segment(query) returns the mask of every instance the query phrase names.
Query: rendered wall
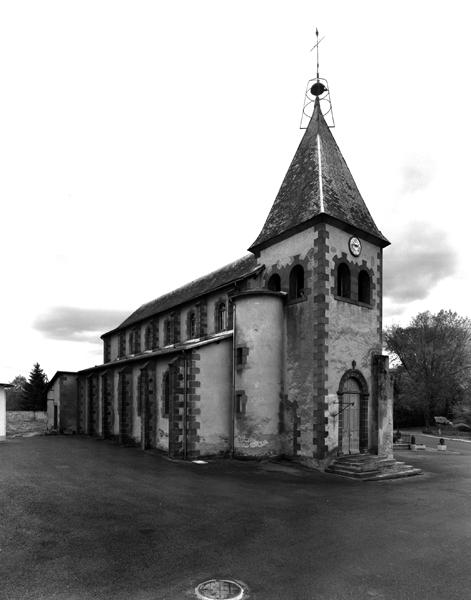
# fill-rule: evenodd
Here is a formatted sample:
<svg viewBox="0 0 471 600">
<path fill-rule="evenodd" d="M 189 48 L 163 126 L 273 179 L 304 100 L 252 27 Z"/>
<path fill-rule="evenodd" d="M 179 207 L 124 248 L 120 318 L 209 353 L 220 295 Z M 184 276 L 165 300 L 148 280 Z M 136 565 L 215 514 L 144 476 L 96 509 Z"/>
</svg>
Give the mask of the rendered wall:
<svg viewBox="0 0 471 600">
<path fill-rule="evenodd" d="M 315 328 L 315 319 L 313 299 L 316 292 L 314 284 L 313 275 L 316 264 L 314 258 L 314 228 L 309 228 L 292 236 L 261 251 L 259 263 L 266 265 L 265 282 L 274 273 L 279 274 L 281 279 L 281 291 L 289 292 L 289 276 L 292 268 L 298 264 L 304 268 L 304 298 L 294 300 L 288 299 L 285 308 L 285 326 L 286 330 L 285 353 L 285 398 L 283 414 L 283 427 L 285 434 L 283 441 L 283 452 L 289 455 L 294 454 L 312 459 L 314 451 L 313 413 L 315 408 L 313 399 L 316 365 L 314 360 Z"/>
<path fill-rule="evenodd" d="M 2 386 L 0 386 L 0 441 L 6 441 L 6 397 L 5 388 Z"/>
<path fill-rule="evenodd" d="M 136 442 L 140 442 L 141 440 L 142 425 L 141 420 L 141 412 L 139 404 L 138 383 L 138 378 L 140 374 L 140 370 L 139 366 L 132 367 L 132 394 L 131 398 L 132 406 L 132 437 Z"/>
<path fill-rule="evenodd" d="M 243 364 L 236 364 L 235 391 L 240 397 L 241 410 L 235 416 L 234 446 L 236 454 L 256 456 L 280 454 L 282 450 L 280 431 L 280 414 L 283 402 L 283 298 L 278 294 L 263 294 L 255 292 L 235 297 L 235 347 L 240 349 L 244 359 Z"/>
<path fill-rule="evenodd" d="M 60 423 L 60 383 L 60 377 L 58 377 L 52 386 L 49 390 L 47 396 L 47 430 L 52 430 L 54 427 L 54 406 L 57 406 L 58 418 L 58 423 Z"/>
<path fill-rule="evenodd" d="M 168 357 L 164 357 L 157 362 L 155 373 L 155 394 L 157 405 L 157 430 L 156 447 L 159 449 L 167 452 L 169 447 L 169 417 L 164 415 L 163 404 L 163 386 L 164 374 L 168 369 L 169 359 Z"/>
<path fill-rule="evenodd" d="M 76 433 L 78 428 L 77 423 L 77 377 L 74 375 L 63 375 L 58 378 L 60 386 L 60 404 L 58 417 L 60 430 L 64 432 Z"/>
<path fill-rule="evenodd" d="M 207 345 L 198 349 L 199 358 L 195 362 L 196 376 L 195 381 L 199 382 L 199 389 L 197 393 L 199 397 L 198 406 L 200 412 L 198 420 L 199 428 L 198 434 L 199 440 L 196 444 L 196 448 L 201 455 L 210 455 L 227 452 L 230 448 L 232 389 L 232 339 L 225 339 L 220 342 Z"/>
</svg>

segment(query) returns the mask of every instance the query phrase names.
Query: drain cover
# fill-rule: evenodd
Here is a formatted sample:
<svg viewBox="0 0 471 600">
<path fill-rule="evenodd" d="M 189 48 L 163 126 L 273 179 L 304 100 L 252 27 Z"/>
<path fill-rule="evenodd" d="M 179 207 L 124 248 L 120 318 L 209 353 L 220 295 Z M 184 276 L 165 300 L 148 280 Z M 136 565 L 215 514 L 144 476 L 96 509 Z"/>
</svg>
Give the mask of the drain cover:
<svg viewBox="0 0 471 600">
<path fill-rule="evenodd" d="M 198 585 L 195 590 L 197 598 L 204 600 L 241 600 L 244 595 L 244 591 L 243 587 L 234 581 L 228 580 L 212 579 Z"/>
</svg>

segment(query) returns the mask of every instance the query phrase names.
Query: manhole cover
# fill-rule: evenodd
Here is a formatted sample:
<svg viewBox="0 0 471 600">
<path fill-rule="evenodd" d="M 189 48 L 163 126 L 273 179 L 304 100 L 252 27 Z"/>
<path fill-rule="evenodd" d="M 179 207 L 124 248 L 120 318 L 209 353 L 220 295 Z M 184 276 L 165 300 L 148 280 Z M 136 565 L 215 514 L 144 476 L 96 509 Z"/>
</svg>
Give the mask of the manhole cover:
<svg viewBox="0 0 471 600">
<path fill-rule="evenodd" d="M 212 579 L 198 585 L 195 590 L 197 598 L 204 600 L 218 600 L 222 599 L 227 600 L 241 600 L 244 595 L 244 591 L 243 587 L 234 581 L 226 580 Z"/>
</svg>

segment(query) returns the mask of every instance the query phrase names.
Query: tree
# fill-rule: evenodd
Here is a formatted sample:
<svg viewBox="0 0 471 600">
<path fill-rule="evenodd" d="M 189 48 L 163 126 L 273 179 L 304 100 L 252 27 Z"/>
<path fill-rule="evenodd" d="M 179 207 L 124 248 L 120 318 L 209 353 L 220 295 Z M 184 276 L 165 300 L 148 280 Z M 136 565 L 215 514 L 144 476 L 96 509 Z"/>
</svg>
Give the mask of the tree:
<svg viewBox="0 0 471 600">
<path fill-rule="evenodd" d="M 6 389 L 6 406 L 7 410 L 22 410 L 23 404 L 23 399 L 24 387 L 27 382 L 26 378 L 21 375 L 17 375 L 10 383 L 12 387 Z"/>
<path fill-rule="evenodd" d="M 393 381 L 393 416 L 395 428 L 400 429 L 404 427 L 420 426 L 424 424 L 424 420 L 422 407 L 415 396 L 410 384 L 411 379 L 401 364 L 391 367 L 390 373 Z"/>
<path fill-rule="evenodd" d="M 429 312 L 420 313 L 413 319 L 408 327 L 393 325 L 385 331 L 386 349 L 396 356 L 403 368 L 403 386 L 407 391 L 411 407 L 417 404 L 421 408 L 426 427 L 430 427 L 434 416 L 450 416 L 452 407 L 463 402 L 471 387 L 471 321 L 454 312 L 441 310 L 437 315 Z"/>
<path fill-rule="evenodd" d="M 46 410 L 47 403 L 46 396 L 46 389 L 48 380 L 46 375 L 40 367 L 39 363 L 36 363 L 33 367 L 28 380 L 25 385 L 23 394 L 24 406 L 23 410 L 40 411 Z"/>
</svg>

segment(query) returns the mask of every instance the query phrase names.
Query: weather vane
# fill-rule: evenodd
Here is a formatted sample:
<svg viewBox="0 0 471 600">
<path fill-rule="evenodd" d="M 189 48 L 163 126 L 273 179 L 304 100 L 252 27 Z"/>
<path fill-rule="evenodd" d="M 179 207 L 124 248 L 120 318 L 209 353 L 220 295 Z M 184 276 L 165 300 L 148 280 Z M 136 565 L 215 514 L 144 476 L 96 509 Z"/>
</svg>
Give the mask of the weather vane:
<svg viewBox="0 0 471 600">
<path fill-rule="evenodd" d="M 301 121 L 300 128 L 306 129 L 309 123 L 313 111 L 315 98 L 319 98 L 321 106 L 322 113 L 329 123 L 329 127 L 335 127 L 331 100 L 327 80 L 320 77 L 319 72 L 319 46 L 325 35 L 320 40 L 318 30 L 316 27 L 316 44 L 311 48 L 311 52 L 316 48 L 317 62 L 316 78 L 309 81 L 306 90 L 302 116 Z"/>
</svg>

